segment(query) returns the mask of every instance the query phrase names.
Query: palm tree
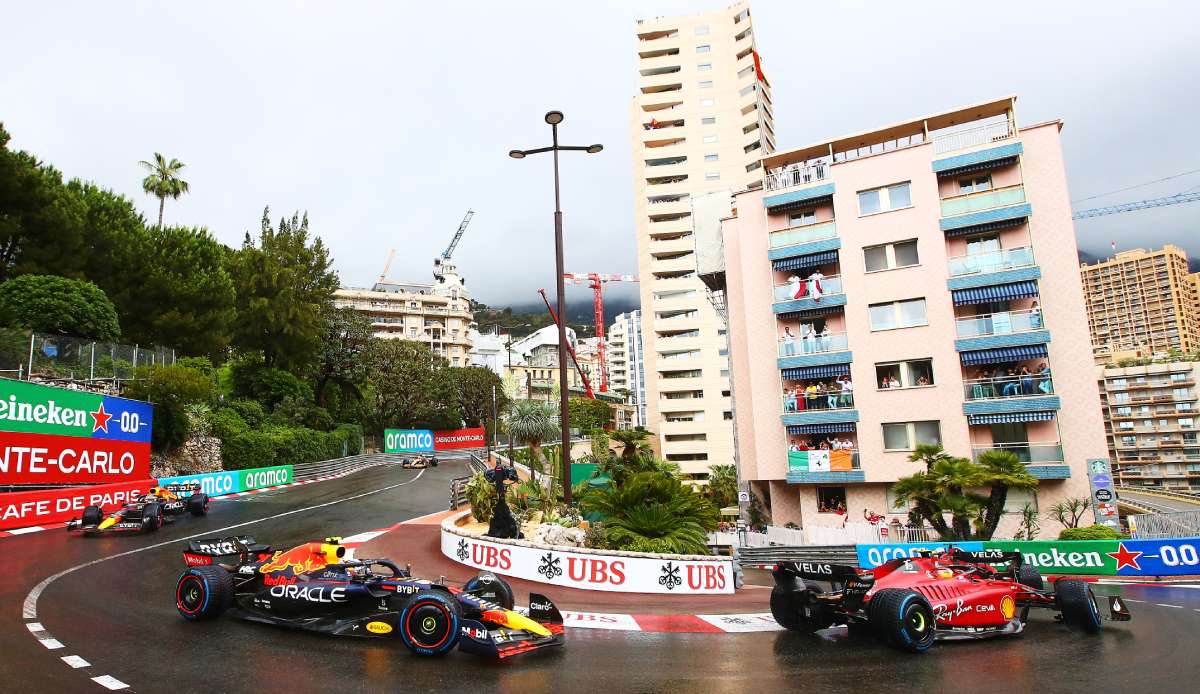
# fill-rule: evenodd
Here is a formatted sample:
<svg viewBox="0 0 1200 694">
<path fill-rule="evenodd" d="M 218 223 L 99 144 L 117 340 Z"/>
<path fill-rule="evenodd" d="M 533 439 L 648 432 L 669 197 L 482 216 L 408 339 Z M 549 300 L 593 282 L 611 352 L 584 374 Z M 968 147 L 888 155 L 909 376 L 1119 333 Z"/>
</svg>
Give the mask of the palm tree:
<svg viewBox="0 0 1200 694">
<path fill-rule="evenodd" d="M 977 485 L 982 486 L 990 486 L 990 491 L 983 509 L 983 516 L 979 534 L 981 539 L 990 540 L 995 532 L 1004 511 L 1009 489 L 1033 490 L 1037 488 L 1038 481 L 1012 451 L 993 449 L 982 453 L 977 459 Z"/>
<path fill-rule="evenodd" d="M 189 184 L 180 178 L 179 174 L 186 165 L 174 158 L 168 162 L 162 154 L 155 152 L 153 162 L 142 161 L 138 163 L 150 172 L 142 182 L 143 189 L 146 193 L 156 196 L 160 202 L 158 225 L 161 229 L 163 221 L 163 212 L 166 198 L 177 199 L 183 194 L 189 192 Z"/>
<path fill-rule="evenodd" d="M 737 491 L 738 479 L 736 466 L 732 464 L 715 464 L 710 467 L 707 487 L 710 497 L 719 509 L 737 503 Z"/>
<path fill-rule="evenodd" d="M 642 427 L 626 430 L 618 430 L 610 432 L 611 439 L 622 444 L 621 457 L 623 462 L 629 465 L 636 465 L 638 453 L 645 453 L 648 449 L 646 439 L 653 433 Z"/>
<path fill-rule="evenodd" d="M 900 506 L 913 506 L 909 514 L 910 522 L 917 523 L 928 522 L 942 539 L 951 539 L 952 532 L 943 515 L 939 496 L 933 485 L 928 472 L 919 472 L 912 475 L 900 478 L 892 487 L 895 503 Z"/>
<path fill-rule="evenodd" d="M 544 463 L 542 452 L 542 442 L 554 436 L 559 431 L 558 410 L 548 403 L 530 400 L 516 400 L 513 405 L 507 424 L 510 435 L 529 446 L 531 459 L 540 465 Z"/>
<path fill-rule="evenodd" d="M 940 444 L 919 444 L 909 456 L 908 460 L 912 462 L 924 462 L 927 471 L 931 469 L 935 463 L 952 458 L 943 448 Z"/>
<path fill-rule="evenodd" d="M 942 511 L 950 513 L 955 540 L 969 540 L 972 534 L 971 521 L 978 516 L 979 512 L 985 501 L 983 497 L 966 490 L 979 484 L 979 468 L 968 459 L 947 456 L 932 464 L 928 474 L 933 488 L 938 497 L 938 505 Z"/>
</svg>

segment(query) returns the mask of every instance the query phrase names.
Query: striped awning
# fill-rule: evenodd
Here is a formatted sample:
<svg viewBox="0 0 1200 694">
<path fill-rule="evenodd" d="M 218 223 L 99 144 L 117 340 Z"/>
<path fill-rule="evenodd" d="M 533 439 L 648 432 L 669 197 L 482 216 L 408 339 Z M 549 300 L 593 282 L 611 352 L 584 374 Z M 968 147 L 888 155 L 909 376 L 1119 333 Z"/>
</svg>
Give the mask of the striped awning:
<svg viewBox="0 0 1200 694">
<path fill-rule="evenodd" d="M 784 320 L 803 319 L 812 318 L 844 312 L 844 305 L 830 306 L 816 308 L 800 311 L 789 312 L 778 314 L 777 318 Z"/>
<path fill-rule="evenodd" d="M 1055 416 L 1054 411 L 1040 411 L 1036 412 L 1020 412 L 996 414 L 988 414 L 968 415 L 968 425 L 991 424 L 998 424 L 1053 420 Z"/>
<path fill-rule="evenodd" d="M 936 172 L 939 178 L 956 176 L 964 174 L 993 169 L 1014 164 L 1017 160 L 1017 156 L 1011 156 L 962 166 Z"/>
<path fill-rule="evenodd" d="M 960 356 L 962 364 L 968 366 L 974 365 L 1010 363 L 1030 359 L 1048 358 L 1048 352 L 1045 344 L 996 348 L 962 352 Z"/>
<path fill-rule="evenodd" d="M 852 433 L 856 431 L 856 427 L 855 423 L 849 422 L 844 423 L 811 424 L 803 425 L 791 425 L 787 427 L 787 434 L 792 435 L 813 434 L 836 433 Z"/>
<path fill-rule="evenodd" d="M 825 378 L 849 375 L 850 369 L 848 364 L 832 364 L 816 366 L 787 368 L 782 370 L 782 377 L 786 380 L 802 380 L 814 378 Z"/>
<path fill-rule="evenodd" d="M 956 306 L 1006 301 L 1016 299 L 1038 296 L 1038 289 L 1036 281 L 1026 281 L 956 290 L 952 292 L 953 301 Z"/>
<path fill-rule="evenodd" d="M 953 238 L 976 235 L 983 233 L 1019 226 L 1027 221 L 1024 217 L 1002 220 L 974 226 L 971 226 L 948 230 L 944 232 L 946 238 Z"/>
<path fill-rule="evenodd" d="M 807 254 L 774 261 L 773 264 L 773 269 L 777 271 L 787 271 L 806 268 L 813 267 L 838 261 L 838 252 L 834 250 Z"/>
</svg>

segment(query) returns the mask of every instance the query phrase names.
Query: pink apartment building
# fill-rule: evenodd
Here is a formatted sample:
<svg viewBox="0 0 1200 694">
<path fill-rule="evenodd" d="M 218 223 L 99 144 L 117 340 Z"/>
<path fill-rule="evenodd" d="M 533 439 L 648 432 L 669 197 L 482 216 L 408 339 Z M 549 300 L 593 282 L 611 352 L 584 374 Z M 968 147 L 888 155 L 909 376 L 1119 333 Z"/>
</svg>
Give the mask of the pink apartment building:
<svg viewBox="0 0 1200 694">
<path fill-rule="evenodd" d="M 1060 140 L 1061 120 L 1018 126 L 1012 96 L 764 157 L 765 186 L 735 194 L 734 215 L 721 221 L 739 472 L 771 510 L 772 524 L 840 525 L 844 518 L 861 521 L 865 509 L 903 520 L 906 510 L 892 503 L 890 483 L 922 468 L 906 458 L 917 443 L 941 443 L 950 454 L 967 457 L 998 447 L 1015 452 L 1041 481 L 1036 495 L 1011 494 L 1009 508 L 1015 512 L 1032 500 L 1043 512 L 1062 497 L 1088 497 L 1085 461 L 1108 456 L 1094 369 Z M 996 536 L 1011 536 L 1021 516 L 1012 512 Z M 1056 535 L 1058 527 L 1043 515 L 1043 537 Z"/>
</svg>

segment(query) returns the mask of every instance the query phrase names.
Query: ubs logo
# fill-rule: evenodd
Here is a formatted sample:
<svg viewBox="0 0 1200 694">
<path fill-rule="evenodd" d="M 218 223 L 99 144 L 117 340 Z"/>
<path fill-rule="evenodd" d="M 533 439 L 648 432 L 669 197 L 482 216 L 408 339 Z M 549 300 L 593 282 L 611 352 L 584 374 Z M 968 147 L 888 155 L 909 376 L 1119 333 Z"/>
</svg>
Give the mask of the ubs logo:
<svg viewBox="0 0 1200 694">
<path fill-rule="evenodd" d="M 548 552 L 540 558 L 540 565 L 537 571 L 548 580 L 552 580 L 557 577 L 562 575 L 563 571 L 560 565 L 561 561 L 560 558 L 553 557 L 552 553 Z"/>
<path fill-rule="evenodd" d="M 658 578 L 658 583 L 670 590 L 682 585 L 682 578 L 680 575 L 681 566 L 674 566 L 672 562 L 668 562 L 661 566 L 662 575 Z"/>
</svg>

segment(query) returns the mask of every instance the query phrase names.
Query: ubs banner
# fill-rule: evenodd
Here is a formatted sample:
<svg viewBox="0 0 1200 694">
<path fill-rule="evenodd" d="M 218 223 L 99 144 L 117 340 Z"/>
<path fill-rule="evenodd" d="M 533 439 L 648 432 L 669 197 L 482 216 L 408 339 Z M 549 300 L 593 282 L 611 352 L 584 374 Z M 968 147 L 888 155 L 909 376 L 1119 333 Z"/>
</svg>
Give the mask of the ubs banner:
<svg viewBox="0 0 1200 694">
<path fill-rule="evenodd" d="M 153 407 L 148 403 L 87 392 L 0 378 L 0 485 L 38 485 L 106 483 L 145 479 L 150 476 L 150 445 Z"/>
</svg>

